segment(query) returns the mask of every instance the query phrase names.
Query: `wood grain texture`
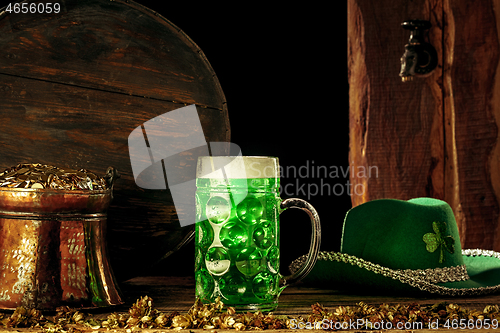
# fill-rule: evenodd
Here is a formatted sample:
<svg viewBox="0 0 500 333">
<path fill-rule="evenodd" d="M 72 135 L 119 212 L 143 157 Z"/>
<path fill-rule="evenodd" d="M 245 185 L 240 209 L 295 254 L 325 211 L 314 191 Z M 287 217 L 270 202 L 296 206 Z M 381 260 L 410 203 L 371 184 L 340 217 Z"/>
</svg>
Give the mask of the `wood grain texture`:
<svg viewBox="0 0 500 333">
<path fill-rule="evenodd" d="M 356 293 L 333 288 L 325 289 L 300 283 L 285 288 L 279 299 L 279 306 L 273 313 L 281 315 L 306 315 L 311 313 L 311 305 L 318 303 L 330 310 L 340 306 L 354 306 L 360 302 L 377 306 L 383 303 L 395 305 L 417 303 L 421 305 L 431 305 L 441 302 L 455 303 L 470 309 L 484 309 L 485 305 L 498 304 L 498 296 L 464 297 L 416 297 L 374 294 L 370 295 Z M 126 309 L 138 298 L 146 294 L 159 296 L 151 296 L 155 302 L 155 307 L 164 312 L 176 311 L 183 312 L 188 311 L 195 300 L 194 294 L 195 282 L 193 277 L 175 277 L 156 276 L 152 277 L 139 277 L 123 282 L 123 288 L 127 296 L 126 303 L 122 308 Z"/>
<path fill-rule="evenodd" d="M 430 17 L 428 6 L 425 1 L 417 1 L 396 6 L 390 1 L 383 1 L 376 4 L 366 1 L 349 0 L 350 16 L 348 22 L 349 73 L 350 93 L 350 126 L 351 130 L 350 151 L 350 162 L 354 167 L 354 171 L 375 170 L 379 173 L 366 174 L 351 172 L 351 181 L 355 192 L 356 184 L 363 184 L 364 190 L 352 195 L 353 207 L 365 201 L 381 198 L 391 198 L 409 199 L 413 197 L 439 195 L 442 191 L 442 184 L 438 184 L 444 157 L 432 143 L 431 137 L 435 136 L 438 141 L 442 141 L 441 120 L 441 102 L 435 98 L 440 89 L 433 78 L 403 83 L 398 75 L 400 68 L 400 60 L 410 33 L 401 28 L 401 23 L 411 17 L 422 17 L 424 9 Z M 439 74 L 433 73 L 431 77 Z"/>
<path fill-rule="evenodd" d="M 498 202 L 500 197 L 500 142 L 497 137 L 496 142 L 492 150 L 490 166 L 491 176 L 491 183 Z M 500 74 L 500 62 L 498 62 L 495 72 L 495 76 L 492 91 L 492 96 L 491 101 L 493 113 L 497 127 L 500 122 Z M 500 41 L 500 1 L 493 1 L 493 9 L 497 24 L 496 23 L 497 35 Z M 500 252 L 500 228 L 498 227 L 500 224 L 500 216 L 499 216 L 496 223 L 496 228 L 493 230 L 495 241 L 493 245 L 493 249 Z"/>
<path fill-rule="evenodd" d="M 356 295 L 341 290 L 316 288 L 299 284 L 286 287 L 280 297 L 278 308 L 272 313 L 281 316 L 295 317 L 302 316 L 305 322 L 312 311 L 311 305 L 319 303 L 330 312 L 334 312 L 338 307 L 355 306 L 360 302 L 377 307 L 382 304 L 397 305 L 404 305 L 415 303 L 421 306 L 430 305 L 442 302 L 457 304 L 462 308 L 470 310 L 474 309 L 482 311 L 487 305 L 496 305 L 498 296 L 485 296 L 473 298 L 416 298 L 401 296 L 373 295 Z M 127 281 L 122 284 L 126 304 L 107 310 L 94 311 L 91 316 L 99 321 L 105 320 L 111 313 L 117 313 L 128 314 L 128 311 L 138 298 L 148 295 L 153 298 L 153 307 L 163 313 L 168 315 L 175 311 L 181 314 L 186 314 L 195 302 L 194 292 L 195 288 L 195 282 L 193 276 L 181 277 L 155 276 L 138 277 Z M 339 332 L 365 332 L 369 333 L 394 332 L 420 332 L 424 333 L 437 332 L 450 332 L 449 328 L 441 327 L 437 329 L 429 329 L 399 330 L 395 328 L 391 329 L 377 330 L 373 329 L 339 330 Z M 5 328 L 1 327 L 0 332 L 43 332 L 43 328 Z M 486 329 L 461 329 L 460 332 L 500 332 L 500 329 Z M 278 330 L 265 330 L 266 333 L 288 333 L 297 332 L 297 329 L 282 329 Z M 169 332 L 164 329 L 140 329 L 144 333 Z M 182 333 L 197 332 L 207 332 L 207 330 L 197 329 L 175 330 Z M 234 333 L 236 329 L 217 329 L 217 332 L 223 332 Z M 126 333 L 126 328 L 113 329 L 113 332 Z M 77 327 L 85 332 L 91 332 L 91 328 L 86 329 L 82 326 Z M 52 319 L 52 314 L 43 313 L 48 319 Z M 82 313 L 89 313 L 83 309 Z"/>
<path fill-rule="evenodd" d="M 103 175 L 109 165 L 116 167 L 121 175 L 114 188 L 114 199 L 108 213 L 108 241 L 112 265 L 118 280 L 123 280 L 150 266 L 163 254 L 177 245 L 190 231 L 192 227 L 180 228 L 170 190 L 146 190 L 138 187 L 133 178 L 128 148 L 128 135 L 147 120 L 189 104 L 196 104 L 206 142 L 227 142 L 231 139 L 226 101 L 216 75 L 200 49 L 178 28 L 164 18 L 132 1 L 91 0 L 87 1 L 65 0 L 61 2 L 62 12 L 56 15 L 30 14 L 0 14 L 0 42 L 4 51 L 0 57 L 0 139 L 1 147 L 0 170 L 21 162 L 42 163 L 88 169 Z M 191 129 L 172 125 L 165 132 L 174 139 Z M 186 162 L 193 168 L 197 160 L 188 157 Z"/>
<path fill-rule="evenodd" d="M 497 82 L 498 78 L 499 52 L 498 13 L 499 1 L 484 1 L 479 4 L 465 1 L 431 0 L 395 4 L 382 2 L 376 6 L 366 1 L 350 0 L 349 5 L 348 41 L 350 97 L 350 161 L 354 169 L 378 166 L 379 177 L 363 178 L 351 172 L 353 206 L 378 198 L 394 198 L 406 200 L 414 197 L 429 196 L 447 201 L 454 210 L 463 248 L 500 249 L 499 227 L 500 153 L 498 146 L 498 126 L 500 110 Z M 438 66 L 430 76 L 403 83 L 398 80 L 399 59 L 410 34 L 400 28 L 400 24 L 410 18 L 430 20 L 432 26 L 426 37 L 438 52 Z M 363 184 L 365 191 L 360 195 L 355 192 L 355 184 Z"/>
<path fill-rule="evenodd" d="M 62 0 L 61 5 L 61 12 L 57 14 L 2 14 L 1 21 L 3 55 L 0 59 L 0 72 L 8 74 L 145 97 L 222 109 L 225 99 L 215 74 L 203 53 L 193 41 L 176 26 L 158 14 L 132 1 L 114 1 L 92 0 L 84 1 Z"/>
<path fill-rule="evenodd" d="M 497 23 L 491 1 L 483 2 L 479 5 L 464 1 L 450 1 L 451 16 L 453 15 L 455 35 L 454 48 L 448 52 L 453 52 L 453 64 L 450 70 L 454 106 L 455 128 L 459 184 L 459 195 L 463 218 L 459 228 L 466 231 L 462 241 L 465 247 L 493 248 L 500 240 L 495 241 L 493 231 L 497 229 L 499 213 L 498 199 L 493 190 L 491 179 L 490 159 L 493 147 L 497 143 L 498 129 L 494 113 L 499 111 L 500 105 L 492 105 L 494 81 L 499 59 L 499 41 L 496 27 Z"/>
<path fill-rule="evenodd" d="M 456 142 L 456 121 L 451 69 L 453 65 L 453 53 L 455 38 L 455 25 L 454 18 L 450 9 L 450 1 L 447 0 L 443 2 L 443 20 L 442 24 L 443 28 L 443 91 L 443 127 L 445 135 L 444 149 L 445 157 L 444 180 L 444 195 L 443 199 L 450 205 L 454 212 L 457 225 L 460 226 L 459 233 L 462 245 L 465 239 L 466 229 L 466 225 L 462 211 L 460 199 L 460 191 L 458 169 L 457 147 Z"/>
<path fill-rule="evenodd" d="M 366 156 L 366 147 L 367 113 L 370 105 L 369 84 L 365 60 L 366 53 L 364 23 L 361 11 L 359 7 L 355 1 L 348 1 L 348 67 L 349 89 L 349 107 L 350 113 L 349 118 L 350 128 L 349 132 L 350 138 L 350 147 L 349 154 L 350 164 L 363 166 L 367 165 Z M 359 188 L 366 189 L 368 186 L 368 179 L 361 177 L 353 177 L 352 174 L 350 178 L 353 189 Z M 362 192 L 352 196 L 352 200 L 353 206 L 369 200 L 367 196 L 368 192 L 363 190 Z"/>
</svg>

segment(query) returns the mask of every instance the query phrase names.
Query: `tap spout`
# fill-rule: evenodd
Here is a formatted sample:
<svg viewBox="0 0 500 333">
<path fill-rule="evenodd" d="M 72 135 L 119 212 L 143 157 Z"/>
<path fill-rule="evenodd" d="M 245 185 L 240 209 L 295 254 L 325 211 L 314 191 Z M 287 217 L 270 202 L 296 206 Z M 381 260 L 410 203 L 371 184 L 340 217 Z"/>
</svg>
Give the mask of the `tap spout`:
<svg viewBox="0 0 500 333">
<path fill-rule="evenodd" d="M 408 42 L 405 46 L 405 51 L 401 59 L 401 70 L 399 75 L 403 82 L 411 81 L 414 77 L 424 77 L 430 75 L 432 71 L 436 68 L 438 61 L 437 53 L 435 49 L 431 44 L 424 41 L 424 36 L 423 31 L 430 28 L 431 25 L 429 21 L 418 20 L 404 21 L 402 25 L 404 29 L 410 30 L 410 37 Z"/>
</svg>

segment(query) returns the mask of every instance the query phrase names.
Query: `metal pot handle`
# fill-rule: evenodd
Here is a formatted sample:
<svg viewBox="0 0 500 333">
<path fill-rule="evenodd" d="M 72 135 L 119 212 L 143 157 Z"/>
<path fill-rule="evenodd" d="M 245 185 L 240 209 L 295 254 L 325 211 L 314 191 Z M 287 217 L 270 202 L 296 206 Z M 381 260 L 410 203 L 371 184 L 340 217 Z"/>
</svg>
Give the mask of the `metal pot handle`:
<svg viewBox="0 0 500 333">
<path fill-rule="evenodd" d="M 114 183 L 116 180 L 117 179 L 121 177 L 122 176 L 118 173 L 117 169 L 112 166 L 109 166 L 107 170 L 105 176 L 103 177 L 106 182 L 107 186 L 111 189 L 111 199 L 113 199 L 113 189 Z"/>
</svg>

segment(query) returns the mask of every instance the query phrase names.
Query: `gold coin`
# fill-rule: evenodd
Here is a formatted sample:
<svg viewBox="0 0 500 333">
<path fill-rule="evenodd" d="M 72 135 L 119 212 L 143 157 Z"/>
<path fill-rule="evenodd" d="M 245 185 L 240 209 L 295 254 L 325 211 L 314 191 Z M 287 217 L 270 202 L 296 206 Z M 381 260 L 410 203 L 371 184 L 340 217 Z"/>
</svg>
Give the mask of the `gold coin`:
<svg viewBox="0 0 500 333">
<path fill-rule="evenodd" d="M 24 168 L 22 168 L 17 171 L 18 172 L 16 173 L 20 175 L 25 173 L 31 170 L 28 168 L 22 167 Z"/>
<path fill-rule="evenodd" d="M 17 171 L 15 170 L 11 171 L 10 171 L 4 174 L 4 176 L 5 178 L 13 176 L 17 174 Z"/>
<path fill-rule="evenodd" d="M 82 168 L 78 170 L 67 168 L 60 168 L 53 166 L 38 163 L 24 164 L 20 163 L 14 167 L 8 168 L 0 173 L 0 187 L 32 188 L 39 189 L 47 188 L 69 190 L 103 190 L 107 188 L 107 184 L 103 178 L 98 176 L 90 171 Z"/>
</svg>

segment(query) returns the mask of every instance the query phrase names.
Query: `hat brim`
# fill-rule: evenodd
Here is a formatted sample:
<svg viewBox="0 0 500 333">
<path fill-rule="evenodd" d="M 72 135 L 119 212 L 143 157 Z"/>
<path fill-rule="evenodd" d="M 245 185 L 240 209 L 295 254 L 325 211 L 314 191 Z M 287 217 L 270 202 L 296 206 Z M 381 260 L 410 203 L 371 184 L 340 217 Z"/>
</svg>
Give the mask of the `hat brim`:
<svg viewBox="0 0 500 333">
<path fill-rule="evenodd" d="M 374 294 L 380 292 L 391 294 L 419 296 L 424 295 L 430 296 L 434 295 L 439 296 L 443 295 L 452 296 L 474 296 L 491 294 L 500 292 L 500 253 L 492 251 L 480 250 L 463 250 L 462 254 L 468 277 L 465 281 L 439 282 L 432 282 L 410 272 L 395 270 L 372 263 L 356 257 L 335 252 L 321 252 L 315 265 L 311 272 L 303 279 L 304 283 L 325 288 L 337 290 L 349 290 L 358 293 Z M 304 256 L 294 261 L 289 267 L 292 272 L 299 267 L 305 258 Z"/>
</svg>

